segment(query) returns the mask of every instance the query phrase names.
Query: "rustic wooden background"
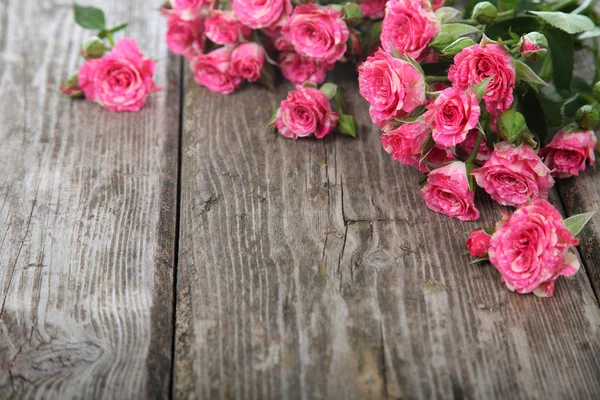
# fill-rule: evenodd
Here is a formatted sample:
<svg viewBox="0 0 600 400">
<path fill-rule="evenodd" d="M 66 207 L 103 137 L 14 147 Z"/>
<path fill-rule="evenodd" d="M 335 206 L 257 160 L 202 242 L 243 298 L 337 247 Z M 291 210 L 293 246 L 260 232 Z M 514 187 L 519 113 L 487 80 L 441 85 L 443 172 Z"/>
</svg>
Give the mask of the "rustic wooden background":
<svg viewBox="0 0 600 400">
<path fill-rule="evenodd" d="M 144 53 L 159 59 L 156 80 L 164 91 L 152 97 L 145 109 L 138 114 L 112 114 L 91 103 L 64 99 L 57 90 L 64 77 L 80 65 L 79 45 L 88 33 L 73 24 L 71 0 L 2 0 L 0 10 L 0 398 L 197 398 L 201 399 L 516 398 L 530 399 L 599 398 L 600 386 L 600 218 L 596 218 L 583 235 L 580 251 L 584 268 L 574 279 L 560 279 L 554 299 L 508 293 L 491 265 L 471 265 L 463 245 L 468 231 L 498 219 L 501 208 L 481 199 L 482 222 L 466 224 L 429 212 L 421 201 L 416 171 L 396 163 L 383 151 L 351 72 L 336 75 L 360 124 L 359 138 L 290 141 L 267 131 L 264 124 L 290 86 L 281 87 L 275 94 L 252 85 L 230 96 L 218 96 L 196 86 L 180 59 L 169 54 L 163 39 L 165 25 L 156 5 L 146 0 L 105 0 L 93 2 L 105 9 L 110 23 L 131 22 L 125 34 L 137 38 Z M 581 177 L 560 182 L 551 199 L 568 215 L 599 208 L 600 178 L 591 169 Z"/>
</svg>

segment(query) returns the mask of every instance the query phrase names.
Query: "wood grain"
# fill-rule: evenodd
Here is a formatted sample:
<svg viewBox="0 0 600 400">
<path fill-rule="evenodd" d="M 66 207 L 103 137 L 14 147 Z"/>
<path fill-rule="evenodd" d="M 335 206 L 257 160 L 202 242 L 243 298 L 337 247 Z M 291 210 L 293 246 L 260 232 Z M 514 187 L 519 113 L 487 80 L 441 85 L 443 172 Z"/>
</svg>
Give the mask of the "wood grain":
<svg viewBox="0 0 600 400">
<path fill-rule="evenodd" d="M 358 115 L 360 136 L 355 140 L 334 136 L 323 141 L 305 140 L 291 141 L 267 131 L 264 123 L 290 87 L 283 87 L 275 94 L 252 86 L 227 97 L 212 94 L 187 79 L 184 110 L 181 233 L 178 279 L 175 372 L 175 397 L 260 399 L 377 398 L 591 398 L 600 391 L 600 311 L 585 273 L 558 282 L 556 297 L 547 300 L 507 292 L 492 266 L 472 266 L 464 250 L 464 239 L 478 224 L 464 224 L 427 211 L 420 197 L 417 172 L 397 163 L 382 151 L 376 129 L 369 123 L 366 103 L 358 95 L 354 76 L 342 81 L 352 111 Z M 498 220 L 499 208 L 480 200 L 484 224 Z"/>
<path fill-rule="evenodd" d="M 578 177 L 574 177 L 567 179 L 561 179 L 556 182 L 567 216 L 594 211 L 600 211 L 600 178 L 595 167 L 590 167 Z M 580 238 L 581 242 L 579 249 L 597 298 L 600 302 L 600 215 L 597 214 L 582 233 Z M 576 74 L 591 83 L 594 79 L 596 72 L 593 56 L 586 51 L 576 52 Z M 597 3 L 596 8 L 600 7 Z"/>
<path fill-rule="evenodd" d="M 589 168 L 578 177 L 574 177 L 562 180 L 558 182 L 557 186 L 567 214 L 569 216 L 592 211 L 600 211 L 600 177 L 594 168 Z M 580 239 L 581 243 L 579 247 L 580 252 L 596 295 L 600 300 L 600 215 L 597 214 L 591 221 L 581 234 Z"/>
<path fill-rule="evenodd" d="M 164 91 L 152 97 L 144 110 L 137 114 L 112 114 L 91 103 L 63 98 L 58 89 L 65 77 L 80 65 L 79 44 L 89 34 L 73 24 L 72 0 L 5 0 L 0 3 L 0 201 L 0 398 L 148 398 L 168 396 L 172 335 L 172 283 L 176 205 L 178 128 L 180 87 L 179 59 L 168 58 L 160 12 L 143 0 L 106 0 L 93 2 L 106 11 L 108 23 L 131 22 L 125 33 L 137 38 L 144 53 L 160 60 L 155 78 Z"/>
</svg>

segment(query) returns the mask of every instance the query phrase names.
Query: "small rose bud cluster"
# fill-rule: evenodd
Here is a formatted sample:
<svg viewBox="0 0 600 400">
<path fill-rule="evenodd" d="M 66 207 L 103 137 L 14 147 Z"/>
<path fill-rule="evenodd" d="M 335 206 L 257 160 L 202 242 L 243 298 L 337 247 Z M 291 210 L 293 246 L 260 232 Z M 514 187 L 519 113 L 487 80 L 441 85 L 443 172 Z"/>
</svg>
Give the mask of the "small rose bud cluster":
<svg viewBox="0 0 600 400">
<path fill-rule="evenodd" d="M 160 90 L 153 80 L 155 68 L 155 62 L 144 57 L 140 51 L 136 40 L 131 38 L 124 38 L 115 43 L 113 35 L 125 28 L 128 24 L 122 24 L 112 28 L 105 27 L 105 13 L 97 8 L 74 5 L 74 11 L 75 21 L 82 27 L 90 29 L 98 29 L 98 34 L 85 39 L 81 46 L 81 53 L 86 60 L 77 73 L 72 74 L 61 86 L 60 91 L 67 96 L 73 98 L 83 97 L 99 104 L 107 110 L 115 112 L 137 112 L 144 106 L 149 95 Z"/>
</svg>

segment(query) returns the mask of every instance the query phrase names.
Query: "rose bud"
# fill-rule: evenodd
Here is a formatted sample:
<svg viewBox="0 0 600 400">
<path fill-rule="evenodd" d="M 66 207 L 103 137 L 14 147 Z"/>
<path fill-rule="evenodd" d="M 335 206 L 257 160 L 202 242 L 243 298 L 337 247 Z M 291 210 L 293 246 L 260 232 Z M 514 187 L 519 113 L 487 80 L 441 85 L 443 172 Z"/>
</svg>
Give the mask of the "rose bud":
<svg viewBox="0 0 600 400">
<path fill-rule="evenodd" d="M 594 98 L 598 101 L 600 101 L 600 81 L 596 83 L 595 84 L 593 87 L 593 93 L 592 91 Z"/>
<path fill-rule="evenodd" d="M 490 195 L 492 199 L 505 206 L 511 206 L 520 205 L 539 198 L 548 198 L 549 190 L 554 184 L 550 169 L 546 166 L 532 148 L 526 145 L 517 147 L 507 142 L 497 143 L 491 158 L 481 168 L 475 169 L 472 173 L 478 185 L 484 189 Z"/>
<path fill-rule="evenodd" d="M 572 253 L 567 251 L 570 247 L 579 245 L 579 241 L 567 228 L 559 212 L 547 200 L 539 199 L 521 206 L 512 216 L 506 216 L 497 225 L 497 231 L 492 235 L 488 252 L 490 261 L 502 275 L 502 280 L 510 290 L 519 293 L 532 293 L 541 297 L 549 297 L 553 295 L 555 280 L 561 276 L 573 276 L 577 273 L 580 266 L 577 257 Z"/>
<path fill-rule="evenodd" d="M 83 41 L 81 50 L 83 55 L 86 59 L 91 59 L 100 58 L 104 55 L 106 48 L 103 40 L 96 36 L 93 36 L 88 38 Z"/>
<path fill-rule="evenodd" d="M 352 3 L 347 3 L 343 9 L 343 14 L 345 18 L 346 23 L 350 26 L 355 27 L 361 24 L 363 19 L 363 13 L 361 8 L 358 4 Z"/>
<path fill-rule="evenodd" d="M 444 55 L 452 56 L 457 54 L 462 51 L 462 50 L 476 44 L 471 38 L 463 37 L 456 40 L 448 45 L 441 50 Z"/>
<path fill-rule="evenodd" d="M 60 89 L 63 94 L 67 96 L 72 98 L 76 98 L 83 97 L 83 91 L 79 88 L 78 81 L 78 74 L 74 73 L 61 85 Z"/>
<path fill-rule="evenodd" d="M 542 58 L 546 55 L 548 47 L 548 42 L 545 36 L 538 32 L 531 32 L 521 37 L 519 44 L 519 51 L 525 60 L 531 62 L 536 61 Z"/>
<path fill-rule="evenodd" d="M 544 162 L 552 171 L 553 176 L 561 178 L 565 178 L 578 175 L 580 171 L 584 171 L 586 167 L 586 161 L 589 160 L 590 165 L 594 165 L 595 159 L 595 149 L 597 141 L 593 131 L 582 131 L 566 132 L 562 130 L 555 135 L 551 142 L 540 150 L 540 156 L 545 158 Z"/>
<path fill-rule="evenodd" d="M 470 190 L 468 180 L 466 165 L 462 161 L 457 161 L 443 167 L 435 169 L 429 173 L 427 182 L 422 189 L 422 195 L 427 207 L 432 211 L 456 218 L 462 221 L 473 221 L 479 219 L 480 213 L 474 203 L 474 199 L 475 193 Z"/>
<path fill-rule="evenodd" d="M 479 230 L 471 233 L 466 241 L 466 245 L 468 250 L 472 257 L 477 258 L 482 258 L 487 257 L 489 248 L 490 246 L 491 236 L 487 234 L 484 230 Z"/>
<path fill-rule="evenodd" d="M 473 9 L 472 16 L 475 20 L 481 24 L 485 25 L 489 24 L 495 20 L 497 16 L 497 8 L 490 2 L 485 1 L 483 2 L 478 2 Z"/>
<path fill-rule="evenodd" d="M 314 136 L 318 139 L 323 138 L 334 130 L 339 119 L 339 114 L 332 111 L 330 102 L 326 95 L 320 90 L 308 87 L 297 86 L 296 90 L 289 93 L 286 99 L 282 101 L 279 109 L 276 114 L 275 120 L 270 124 L 270 127 L 276 127 L 279 132 L 284 136 L 295 140 L 299 137 L 305 137 Z"/>
<path fill-rule="evenodd" d="M 589 105 L 585 105 L 576 112 L 575 119 L 578 123 L 580 127 L 586 130 L 591 130 L 597 125 L 600 120 L 600 110 L 593 106 Z"/>
<path fill-rule="evenodd" d="M 239 76 L 248 80 L 251 82 L 255 82 L 260 78 L 265 59 L 265 51 L 259 44 L 252 42 L 247 42 L 236 47 L 231 56 L 230 74 Z"/>
</svg>

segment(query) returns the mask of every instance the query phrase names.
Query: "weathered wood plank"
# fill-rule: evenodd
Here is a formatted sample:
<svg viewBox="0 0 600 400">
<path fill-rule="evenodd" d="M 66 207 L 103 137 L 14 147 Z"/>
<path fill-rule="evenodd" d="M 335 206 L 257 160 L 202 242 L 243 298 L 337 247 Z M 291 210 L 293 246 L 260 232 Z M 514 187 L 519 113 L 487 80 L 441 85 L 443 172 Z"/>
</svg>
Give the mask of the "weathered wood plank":
<svg viewBox="0 0 600 400">
<path fill-rule="evenodd" d="M 566 214 L 570 216 L 585 212 L 596 211 L 600 211 L 600 176 L 594 168 L 590 168 L 579 176 L 563 180 L 556 184 L 565 208 Z M 600 299 L 600 216 L 596 215 L 585 229 L 580 238 L 581 243 L 579 249 L 597 298 Z"/>
<path fill-rule="evenodd" d="M 463 246 L 467 231 L 477 226 L 454 221 L 427 211 L 419 197 L 418 173 L 391 160 L 381 149 L 377 133 L 368 120 L 367 108 L 352 80 L 345 82 L 349 103 L 359 119 L 360 137 L 356 140 L 337 137 L 321 141 L 301 140 L 294 142 L 267 132 L 263 124 L 289 87 L 281 88 L 276 95 L 253 86 L 227 97 L 212 94 L 187 80 L 184 110 L 181 241 L 178 276 L 175 375 L 175 396 L 206 398 L 451 398 L 531 398 L 592 397 L 600 391 L 600 340 L 600 312 L 585 273 L 558 283 L 556 298 L 546 299 L 511 294 L 500 284 L 499 275 L 491 266 L 472 266 Z M 499 209 L 485 202 L 481 205 L 484 224 L 498 219 Z"/>
<path fill-rule="evenodd" d="M 581 176 L 558 180 L 557 187 L 567 215 L 571 216 L 581 213 L 600 210 L 600 177 L 595 168 L 589 168 Z M 579 249 L 597 298 L 600 300 L 600 216 L 597 215 L 590 223 L 581 236 L 581 244 Z M 587 51 L 581 51 L 576 54 L 576 73 L 589 82 L 593 82 L 596 73 L 594 59 Z"/>
<path fill-rule="evenodd" d="M 112 114 L 91 103 L 64 99 L 58 90 L 63 79 L 80 65 L 79 44 L 89 34 L 73 24 L 72 1 L 7 0 L 0 2 L 0 218 L 0 398 L 131 398 L 166 397 L 169 391 L 172 333 L 172 282 L 175 230 L 180 79 L 180 60 L 167 57 L 160 14 L 144 0 L 105 0 L 93 2 L 106 10 L 109 23 L 131 22 L 125 33 L 137 38 L 145 54 L 160 59 L 155 78 L 164 91 L 154 96 L 139 114 Z"/>
</svg>

